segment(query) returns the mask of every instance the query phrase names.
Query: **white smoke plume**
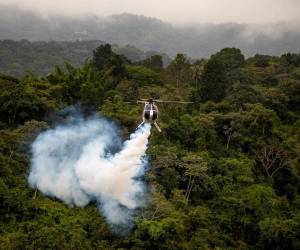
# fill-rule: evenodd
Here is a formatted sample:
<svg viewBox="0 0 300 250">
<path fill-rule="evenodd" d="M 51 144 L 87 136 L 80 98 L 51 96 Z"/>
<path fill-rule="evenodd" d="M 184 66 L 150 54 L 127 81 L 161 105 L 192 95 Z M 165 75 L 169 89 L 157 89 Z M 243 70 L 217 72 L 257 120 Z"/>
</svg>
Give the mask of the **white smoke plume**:
<svg viewBox="0 0 300 250">
<path fill-rule="evenodd" d="M 82 207 L 86 205 L 91 201 L 96 201 L 100 209 L 109 222 L 113 224 L 126 224 L 130 222 L 131 215 L 134 210 L 143 205 L 143 200 L 144 186 L 140 178 L 145 172 L 146 160 L 145 155 L 147 147 L 151 126 L 146 124 L 131 135 L 129 140 L 125 141 L 122 145 L 115 125 L 102 118 L 93 117 L 87 120 L 78 118 L 69 123 L 44 132 L 39 135 L 32 146 L 32 154 L 31 169 L 28 180 L 31 188 L 37 188 L 46 195 L 60 199 L 70 206 L 78 206 Z"/>
</svg>

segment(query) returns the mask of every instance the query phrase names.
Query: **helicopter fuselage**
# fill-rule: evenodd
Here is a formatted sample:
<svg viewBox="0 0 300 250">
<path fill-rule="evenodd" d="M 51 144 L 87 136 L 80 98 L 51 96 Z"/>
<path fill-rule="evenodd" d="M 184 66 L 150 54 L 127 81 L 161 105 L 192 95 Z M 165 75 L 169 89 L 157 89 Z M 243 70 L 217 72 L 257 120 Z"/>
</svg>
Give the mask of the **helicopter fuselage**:
<svg viewBox="0 0 300 250">
<path fill-rule="evenodd" d="M 151 122 L 151 123 L 156 121 L 158 118 L 158 110 L 157 106 L 153 103 L 145 103 L 143 114 L 143 121 L 146 122 Z"/>
<path fill-rule="evenodd" d="M 140 126 L 145 123 L 150 123 L 151 125 L 156 127 L 159 132 L 161 132 L 161 130 L 157 124 L 156 122 L 158 118 L 158 114 L 159 112 L 157 106 L 152 102 L 145 102 L 145 104 L 143 112 L 143 118 L 142 116 L 143 121 L 140 125 Z"/>
<path fill-rule="evenodd" d="M 147 100 L 143 99 L 137 101 L 137 103 L 144 103 L 144 108 L 142 116 L 142 122 L 138 127 L 138 128 L 144 124 L 146 123 L 150 123 L 151 125 L 156 127 L 159 132 L 161 132 L 161 130 L 157 124 L 158 114 L 159 112 L 157 107 L 155 104 L 155 100 L 156 102 L 165 103 L 176 103 L 185 104 L 194 103 L 192 102 L 178 101 L 160 100 L 150 98 L 150 99 Z"/>
</svg>

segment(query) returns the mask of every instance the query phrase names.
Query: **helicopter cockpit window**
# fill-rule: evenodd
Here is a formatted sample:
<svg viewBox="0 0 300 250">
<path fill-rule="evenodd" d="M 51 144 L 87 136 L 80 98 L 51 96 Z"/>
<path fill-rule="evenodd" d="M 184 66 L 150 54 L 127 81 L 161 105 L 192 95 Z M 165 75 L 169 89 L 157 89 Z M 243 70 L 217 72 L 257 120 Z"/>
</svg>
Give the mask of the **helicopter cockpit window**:
<svg viewBox="0 0 300 250">
<path fill-rule="evenodd" d="M 147 111 L 150 111 L 151 109 L 152 104 L 151 106 L 151 104 L 147 104 L 145 107 L 146 112 Z"/>
</svg>

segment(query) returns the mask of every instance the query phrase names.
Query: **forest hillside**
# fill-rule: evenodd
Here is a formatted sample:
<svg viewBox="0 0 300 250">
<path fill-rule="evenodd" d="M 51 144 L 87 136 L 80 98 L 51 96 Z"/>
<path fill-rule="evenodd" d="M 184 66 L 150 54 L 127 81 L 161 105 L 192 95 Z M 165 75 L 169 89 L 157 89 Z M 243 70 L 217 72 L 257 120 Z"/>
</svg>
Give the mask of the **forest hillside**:
<svg viewBox="0 0 300 250">
<path fill-rule="evenodd" d="M 212 54 L 225 47 L 239 47 L 247 57 L 260 53 L 279 56 L 281 54 L 289 52 L 294 52 L 299 53 L 300 32 L 298 23 L 288 22 L 275 22 L 265 24 L 259 23 L 228 22 L 222 23 L 205 23 L 178 25 L 162 21 L 162 20 L 141 15 L 136 15 L 128 13 L 121 13 L 105 17 L 100 17 L 95 15 L 67 16 L 51 14 L 43 15 L 39 13 L 23 8 L 18 5 L 0 3 L 0 40 L 6 39 L 17 40 L 26 39 L 32 41 L 71 41 L 98 40 L 122 46 L 129 44 L 146 51 L 152 50 L 167 54 L 173 57 L 180 52 L 185 53 L 190 57 L 197 58 L 208 57 Z M 181 11 L 188 12 L 188 7 Z"/>
<path fill-rule="evenodd" d="M 185 54 L 177 54 L 167 67 L 163 67 L 163 58 L 158 54 L 135 62 L 114 52 L 109 44 L 102 44 L 96 48 L 89 58 L 80 66 L 70 59 L 63 67 L 55 65 L 50 73 L 40 76 L 32 73 L 19 77 L 6 74 L 0 74 L 0 249 L 222 249 L 300 249 L 300 55 L 288 53 L 280 56 L 256 55 L 246 59 L 238 48 L 223 48 L 205 60 L 190 62 Z M 37 190 L 29 187 L 27 178 L 30 170 L 31 145 L 40 132 L 66 120 L 66 109 L 80 107 L 85 116 L 97 113 L 117 123 L 123 140 L 127 139 L 140 123 L 143 107 L 136 103 L 138 99 L 150 97 L 163 100 L 190 101 L 194 104 L 158 104 L 160 112 L 158 121 L 162 134 L 153 129 L 147 154 L 149 162 L 149 168 L 143 180 L 147 185 L 149 200 L 145 206 L 135 211 L 132 227 L 124 234 L 112 229 L 94 203 L 84 207 L 69 207 L 57 199 L 48 197 Z"/>
<path fill-rule="evenodd" d="M 82 66 L 86 60 L 92 57 L 93 52 L 100 44 L 104 44 L 104 42 L 98 40 L 80 41 L 48 41 L 50 42 L 42 41 L 31 42 L 23 39 L 19 41 L 9 40 L 0 40 L 0 71 L 6 74 L 19 77 L 23 76 L 27 74 L 32 74 L 40 76 L 45 75 L 50 73 L 55 65 L 63 66 L 66 61 L 76 66 Z M 155 55 L 162 55 L 164 65 L 168 65 L 171 60 L 169 56 L 155 51 L 143 51 L 133 46 L 129 45 L 121 47 L 113 44 L 112 49 L 115 53 L 123 55 L 131 61 L 134 62 L 141 61 Z"/>
</svg>

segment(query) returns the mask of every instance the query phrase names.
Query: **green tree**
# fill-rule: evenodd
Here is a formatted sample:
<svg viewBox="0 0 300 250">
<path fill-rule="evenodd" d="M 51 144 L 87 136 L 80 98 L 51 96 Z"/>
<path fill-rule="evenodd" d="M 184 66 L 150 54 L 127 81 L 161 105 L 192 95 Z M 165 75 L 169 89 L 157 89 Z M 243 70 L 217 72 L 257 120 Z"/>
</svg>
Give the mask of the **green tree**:
<svg viewBox="0 0 300 250">
<path fill-rule="evenodd" d="M 223 65 L 227 73 L 235 69 L 239 68 L 244 65 L 245 61 L 244 55 L 242 54 L 240 49 L 234 48 L 224 48 L 212 56 L 212 58 L 218 59 Z"/>
<path fill-rule="evenodd" d="M 196 97 L 201 102 L 210 100 L 213 101 L 219 101 L 225 96 L 227 84 L 226 79 L 226 74 L 225 69 L 222 63 L 216 58 L 213 57 L 209 59 L 209 60 L 204 67 L 202 78 L 198 92 L 196 93 Z"/>
<path fill-rule="evenodd" d="M 163 68 L 163 59 L 161 55 L 154 55 L 149 58 L 148 58 L 141 62 L 142 65 L 155 71 L 160 72 Z"/>
<path fill-rule="evenodd" d="M 256 54 L 253 58 L 254 65 L 257 67 L 262 67 L 264 68 L 269 66 L 271 58 L 270 56 L 264 55 Z"/>
<path fill-rule="evenodd" d="M 259 222 L 259 226 L 261 233 L 258 245 L 265 249 L 296 249 L 300 246 L 300 242 L 298 236 L 299 234 L 297 230 L 297 226 L 296 222 L 290 219 L 267 218 Z"/>
<path fill-rule="evenodd" d="M 203 179 L 207 178 L 207 171 L 208 167 L 207 160 L 207 155 L 205 158 L 205 153 L 203 154 L 198 156 L 198 155 L 189 154 L 182 159 L 185 170 L 184 174 L 188 177 L 188 184 L 185 193 L 185 200 L 188 202 L 194 187 L 194 184 L 198 181 L 203 181 Z"/>
<path fill-rule="evenodd" d="M 175 78 L 177 88 L 179 88 L 179 83 L 181 83 L 188 80 L 189 79 L 191 74 L 190 69 L 190 63 L 187 58 L 186 55 L 179 53 L 181 54 L 177 54 L 173 61 L 172 61 L 168 67 L 168 69 Z"/>
<path fill-rule="evenodd" d="M 98 70 L 110 69 L 111 73 L 115 76 L 123 76 L 127 73 L 126 72 L 124 65 L 125 58 L 113 52 L 110 44 L 104 44 L 106 45 L 101 45 L 94 50 L 93 53 L 93 57 L 92 61 Z"/>
<path fill-rule="evenodd" d="M 162 82 L 160 81 L 158 73 L 149 68 L 139 65 L 128 65 L 127 64 L 126 69 L 128 73 L 128 78 L 132 81 L 139 86 L 144 86 L 148 84 L 159 84 Z"/>
</svg>

